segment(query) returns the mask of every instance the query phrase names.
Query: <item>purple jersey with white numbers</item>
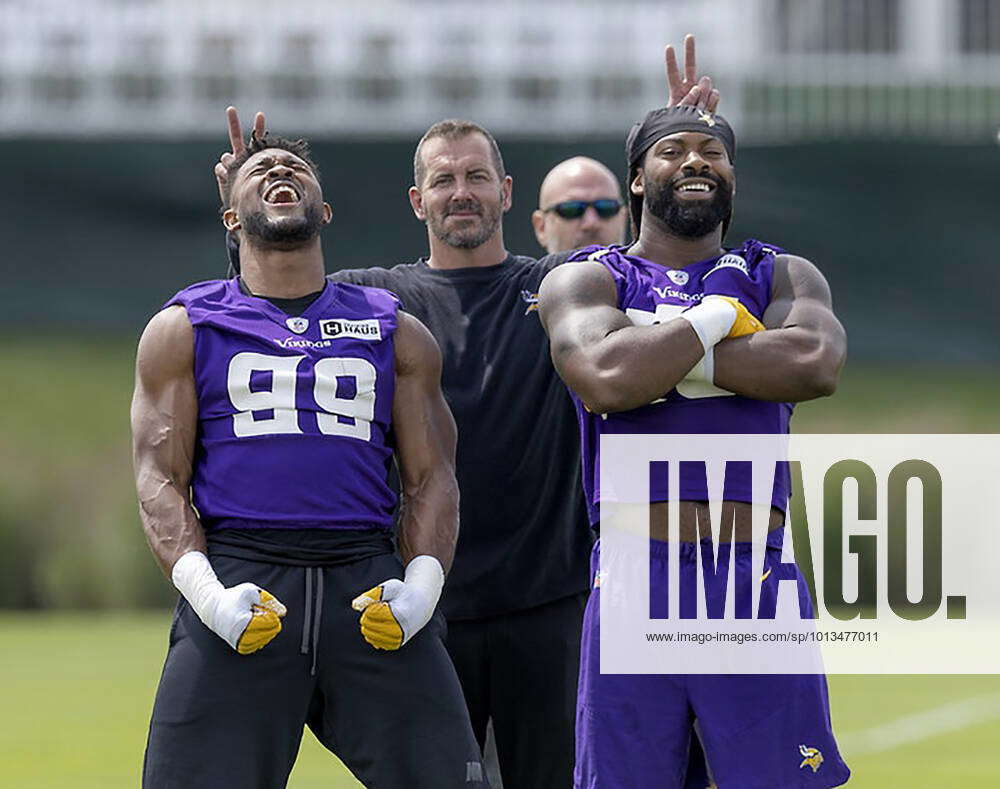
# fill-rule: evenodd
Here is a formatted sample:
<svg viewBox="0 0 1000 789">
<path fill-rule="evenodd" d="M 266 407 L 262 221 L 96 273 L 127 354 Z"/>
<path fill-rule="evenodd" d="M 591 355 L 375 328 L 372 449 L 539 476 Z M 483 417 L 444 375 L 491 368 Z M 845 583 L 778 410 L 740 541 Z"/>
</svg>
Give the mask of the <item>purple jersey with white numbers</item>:
<svg viewBox="0 0 1000 789">
<path fill-rule="evenodd" d="M 392 454 L 389 438 L 395 379 L 393 336 L 397 325 L 398 299 L 389 291 L 328 281 L 320 296 L 298 317 L 290 317 L 266 300 L 242 293 L 237 279 L 202 282 L 180 291 L 166 305 L 183 305 L 194 328 L 194 370 L 198 401 L 198 428 L 192 480 L 193 502 L 207 531 L 222 528 L 392 528 L 396 498 L 386 481 Z"/>
<path fill-rule="evenodd" d="M 638 326 L 670 321 L 686 309 L 699 303 L 705 294 L 716 294 L 736 297 L 756 318 L 761 318 L 770 301 L 774 258 L 784 250 L 750 239 L 739 248 L 680 269 L 670 269 L 639 257 L 626 255 L 621 247 L 588 246 L 575 253 L 568 261 L 594 261 L 603 264 L 613 277 L 617 292 L 617 306 Z M 601 415 L 589 412 L 573 393 L 581 431 L 583 482 L 592 525 L 599 520 L 599 454 L 601 434 L 787 434 L 793 405 L 745 398 L 705 383 L 683 381 L 661 399 L 629 411 Z M 750 475 L 738 464 L 728 464 L 723 497 L 728 500 L 753 502 Z M 684 463 L 680 470 L 680 500 L 708 500 L 703 464 L 695 469 Z M 772 499 L 772 505 L 785 510 L 790 488 L 785 468 L 777 472 Z M 651 501 L 667 501 L 666 474 L 651 474 Z"/>
</svg>

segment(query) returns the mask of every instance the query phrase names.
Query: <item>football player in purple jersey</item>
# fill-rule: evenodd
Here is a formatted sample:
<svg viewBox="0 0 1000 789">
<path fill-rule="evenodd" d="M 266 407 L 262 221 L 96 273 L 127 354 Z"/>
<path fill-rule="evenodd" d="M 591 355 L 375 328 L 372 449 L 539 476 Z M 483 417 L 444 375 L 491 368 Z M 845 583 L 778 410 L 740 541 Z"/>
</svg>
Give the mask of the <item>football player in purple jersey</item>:
<svg viewBox="0 0 1000 789">
<path fill-rule="evenodd" d="M 618 179 L 603 163 L 578 155 L 559 163 L 547 173 L 540 188 L 539 207 L 532 215 L 533 226 L 539 243 L 551 254 L 574 250 L 590 244 L 609 245 L 622 243 L 625 239 L 626 217 Z M 696 735 L 691 738 L 685 789 L 705 789 L 711 785 L 699 739 Z M 487 766 L 492 764 L 491 742 L 488 738 L 485 755 Z M 718 104 L 718 95 L 716 91 L 713 99 L 705 109 L 712 112 Z M 693 69 L 693 51 L 687 59 L 688 66 Z M 693 47 L 693 38 L 688 37 L 687 45 Z"/>
<path fill-rule="evenodd" d="M 132 414 L 136 482 L 144 531 L 157 562 L 180 592 L 167 656 L 152 715 L 143 774 L 146 787 L 284 787 L 306 725 L 365 785 L 438 788 L 487 785 L 458 679 L 442 640 L 443 622 L 435 611 L 457 538 L 458 491 L 454 472 L 455 424 L 440 389 L 441 358 L 435 339 L 385 290 L 326 280 L 319 232 L 332 218 L 306 143 L 256 134 L 249 147 L 230 163 L 222 222 L 240 238 L 241 276 L 196 284 L 181 291 L 149 322 L 139 343 Z M 400 469 L 403 502 L 397 559 L 392 538 L 395 497 L 386 480 L 394 454 Z"/>
<path fill-rule="evenodd" d="M 732 250 L 722 247 L 735 195 L 735 134 L 723 117 L 688 106 L 654 110 L 633 127 L 626 144 L 630 210 L 636 241 L 629 247 L 585 247 L 545 277 L 540 293 L 541 318 L 549 335 L 554 366 L 573 393 L 580 421 L 584 482 L 592 525 L 600 527 L 599 438 L 612 433 L 786 433 L 793 403 L 832 394 L 847 352 L 844 330 L 832 311 L 830 291 L 823 276 L 810 261 L 753 239 Z M 850 776 L 832 735 L 825 679 L 822 675 L 725 675 L 653 676 L 600 674 L 600 583 L 596 580 L 585 617 L 577 716 L 577 787 L 682 786 L 692 718 L 698 717 L 700 741 L 719 787 L 838 786 Z M 679 517 L 682 561 L 693 563 L 701 524 L 708 521 L 706 482 L 681 471 Z M 651 584 L 666 578 L 666 480 L 650 477 Z M 735 520 L 735 540 L 747 540 L 752 502 L 748 473 L 727 475 L 722 515 Z M 770 505 L 767 561 L 776 561 L 789 491 L 787 479 L 778 476 Z M 808 775 L 802 772 L 801 743 L 822 754 Z M 763 577 L 761 595 L 772 594 L 776 580 Z M 736 562 L 748 561 L 747 553 L 737 541 Z M 595 547 L 592 572 L 599 566 L 600 542 Z"/>
</svg>

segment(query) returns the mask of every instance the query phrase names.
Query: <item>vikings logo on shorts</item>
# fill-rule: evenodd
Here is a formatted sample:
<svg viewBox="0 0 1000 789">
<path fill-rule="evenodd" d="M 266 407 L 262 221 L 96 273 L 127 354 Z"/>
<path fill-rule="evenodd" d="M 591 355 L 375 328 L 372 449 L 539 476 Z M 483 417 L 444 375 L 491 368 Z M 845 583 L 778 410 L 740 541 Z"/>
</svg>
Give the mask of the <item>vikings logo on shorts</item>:
<svg viewBox="0 0 1000 789">
<path fill-rule="evenodd" d="M 813 773 L 816 773 L 824 761 L 822 753 L 816 748 L 807 747 L 806 745 L 800 744 L 799 749 L 800 754 L 804 757 L 799 766 L 801 769 L 807 766 L 811 767 Z"/>
</svg>

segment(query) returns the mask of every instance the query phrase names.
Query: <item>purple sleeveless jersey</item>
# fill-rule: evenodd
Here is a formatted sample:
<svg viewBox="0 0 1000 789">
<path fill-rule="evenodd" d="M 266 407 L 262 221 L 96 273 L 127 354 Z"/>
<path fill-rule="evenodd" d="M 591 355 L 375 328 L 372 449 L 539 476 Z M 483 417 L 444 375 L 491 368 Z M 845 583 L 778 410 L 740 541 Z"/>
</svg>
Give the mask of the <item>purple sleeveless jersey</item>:
<svg viewBox="0 0 1000 789">
<path fill-rule="evenodd" d="M 578 251 L 568 261 L 592 260 L 603 264 L 615 280 L 619 308 L 637 325 L 648 325 L 675 319 L 683 310 L 699 303 L 705 294 L 734 296 L 759 319 L 770 302 L 774 257 L 784 250 L 752 239 L 725 254 L 689 265 L 681 269 L 670 269 L 647 260 L 625 254 L 620 247 L 589 246 Z M 658 401 L 629 411 L 600 415 L 587 411 L 578 397 L 572 392 L 581 431 L 583 480 L 591 524 L 599 520 L 599 447 L 601 434 L 787 434 L 793 405 L 748 399 L 707 384 L 682 382 Z M 708 498 L 704 469 L 682 464 L 680 472 L 680 500 L 704 500 Z M 724 487 L 724 499 L 752 502 L 750 476 L 736 463 L 727 465 Z M 784 511 L 789 493 L 787 469 L 778 469 L 771 503 Z M 668 500 L 666 474 L 651 474 L 651 501 Z"/>
<path fill-rule="evenodd" d="M 396 497 L 386 482 L 392 451 L 388 441 L 395 384 L 393 336 L 397 325 L 398 298 L 386 290 L 331 282 L 301 316 L 291 318 L 264 299 L 243 294 L 236 279 L 203 282 L 184 289 L 166 303 L 183 305 L 194 328 L 195 377 L 198 400 L 198 431 L 192 481 L 193 501 L 207 530 L 222 528 L 392 528 Z"/>
</svg>

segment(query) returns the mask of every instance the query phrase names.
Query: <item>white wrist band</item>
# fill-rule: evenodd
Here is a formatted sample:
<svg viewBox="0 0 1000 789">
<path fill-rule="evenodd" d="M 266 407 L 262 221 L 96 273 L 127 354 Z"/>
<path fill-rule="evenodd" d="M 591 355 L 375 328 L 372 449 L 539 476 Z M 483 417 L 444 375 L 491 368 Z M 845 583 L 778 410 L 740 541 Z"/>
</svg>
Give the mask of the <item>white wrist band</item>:
<svg viewBox="0 0 1000 789">
<path fill-rule="evenodd" d="M 683 380 L 690 382 L 696 382 L 710 384 L 714 384 L 714 346 L 708 348 L 705 352 L 703 356 L 688 373 Z"/>
<path fill-rule="evenodd" d="M 679 317 L 689 322 L 697 334 L 706 352 L 725 337 L 731 329 L 737 318 L 737 310 L 727 299 L 707 297 L 699 304 L 684 311 Z"/>
<path fill-rule="evenodd" d="M 440 597 L 445 579 L 443 568 L 438 559 L 430 555 L 420 555 L 415 557 L 405 566 L 404 583 L 408 585 L 412 585 L 428 594 L 433 602 L 432 611 Z"/>
<path fill-rule="evenodd" d="M 173 584 L 189 603 L 202 622 L 211 627 L 218 595 L 225 589 L 217 577 L 206 555 L 199 551 L 189 551 L 176 561 L 171 572 Z"/>
</svg>

